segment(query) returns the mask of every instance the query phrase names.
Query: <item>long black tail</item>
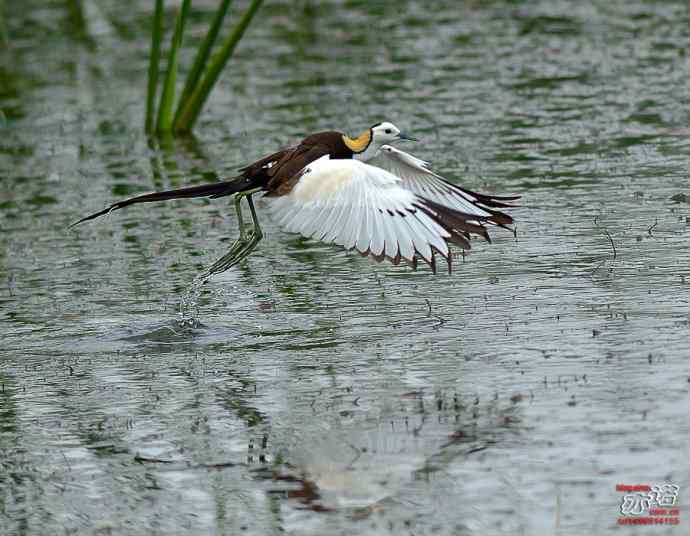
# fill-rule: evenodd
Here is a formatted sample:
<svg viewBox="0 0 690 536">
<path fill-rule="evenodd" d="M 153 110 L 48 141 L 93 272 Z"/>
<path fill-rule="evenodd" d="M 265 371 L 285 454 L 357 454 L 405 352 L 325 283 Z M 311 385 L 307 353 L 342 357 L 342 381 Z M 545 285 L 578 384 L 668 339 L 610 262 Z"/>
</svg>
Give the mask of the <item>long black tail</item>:
<svg viewBox="0 0 690 536">
<path fill-rule="evenodd" d="M 231 180 L 217 183 L 196 186 L 141 195 L 132 198 L 117 202 L 102 210 L 93 214 L 89 215 L 70 225 L 70 228 L 109 213 L 134 204 L 152 202 L 163 201 L 173 199 L 206 197 L 213 198 L 217 198 L 248 190 L 258 186 L 252 178 L 241 175 Z"/>
</svg>

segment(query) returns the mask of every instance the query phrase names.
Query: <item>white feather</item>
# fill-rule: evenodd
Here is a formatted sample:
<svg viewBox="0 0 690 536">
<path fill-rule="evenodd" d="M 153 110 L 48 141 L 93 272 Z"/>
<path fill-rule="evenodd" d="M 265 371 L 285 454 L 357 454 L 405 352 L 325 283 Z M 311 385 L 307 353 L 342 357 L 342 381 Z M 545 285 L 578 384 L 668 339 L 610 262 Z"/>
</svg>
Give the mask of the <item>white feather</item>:
<svg viewBox="0 0 690 536">
<path fill-rule="evenodd" d="M 355 245 L 357 250 L 363 253 L 369 250 L 371 239 L 373 232 L 373 228 L 370 221 L 373 216 L 371 208 L 369 205 L 369 198 L 370 196 L 369 189 L 365 188 L 364 187 L 361 201 L 362 205 L 362 217 L 360 222 Z"/>
<path fill-rule="evenodd" d="M 370 245 L 371 251 L 375 256 L 380 256 L 384 249 L 385 235 L 384 236 L 383 219 L 379 209 L 378 204 L 375 204 L 372 208 L 371 213 L 372 211 L 371 246 Z"/>
<path fill-rule="evenodd" d="M 411 234 L 414 247 L 419 254 L 429 263 L 431 259 L 431 253 L 430 240 L 433 240 L 425 226 L 417 220 L 416 214 L 411 214 L 405 218 L 405 221 L 411 230 Z"/>
<path fill-rule="evenodd" d="M 428 163 L 410 154 L 388 145 L 384 145 L 378 151 L 374 157 L 367 162 L 371 165 L 377 166 L 390 172 L 401 179 L 403 187 L 428 199 L 465 214 L 488 218 L 491 214 L 482 208 L 475 197 L 458 186 L 451 183 L 431 170 Z"/>
<path fill-rule="evenodd" d="M 396 236 L 396 232 L 391 218 L 385 210 L 382 214 L 381 212 L 384 227 L 383 230 L 385 246 L 385 255 L 391 258 L 395 258 L 399 251 L 398 237 Z"/>
<path fill-rule="evenodd" d="M 333 208 L 333 214 L 326 226 L 325 232 L 321 238 L 324 242 L 331 243 L 335 240 L 342 228 L 342 222 L 345 221 L 346 216 L 349 211 L 349 206 L 347 203 L 346 196 L 343 194 L 335 198 L 335 205 Z"/>
<path fill-rule="evenodd" d="M 329 205 L 323 204 L 320 208 L 320 212 L 316 215 L 309 226 L 306 234 L 304 235 L 313 238 L 320 238 L 319 234 L 323 232 L 324 227 L 329 217 L 331 217 L 333 211 Z"/>
<path fill-rule="evenodd" d="M 396 213 L 392 220 L 396 228 L 400 250 L 400 254 L 403 259 L 413 260 L 414 256 L 414 248 L 412 239 L 409 228 L 406 222 L 406 218 Z"/>
<path fill-rule="evenodd" d="M 354 160 L 334 159 L 325 156 L 311 163 L 300 177 L 293 190 L 284 196 L 266 198 L 277 222 L 287 230 L 338 244 L 348 249 L 354 248 L 363 253 L 369 252 L 377 256 L 384 254 L 392 259 L 398 255 L 411 262 L 418 252 L 428 262 L 431 258 L 431 247 L 435 248 L 444 256 L 449 255 L 446 240 L 450 235 L 442 226 L 417 207 L 422 201 L 415 193 L 404 187 L 404 180 L 383 169 Z"/>
</svg>

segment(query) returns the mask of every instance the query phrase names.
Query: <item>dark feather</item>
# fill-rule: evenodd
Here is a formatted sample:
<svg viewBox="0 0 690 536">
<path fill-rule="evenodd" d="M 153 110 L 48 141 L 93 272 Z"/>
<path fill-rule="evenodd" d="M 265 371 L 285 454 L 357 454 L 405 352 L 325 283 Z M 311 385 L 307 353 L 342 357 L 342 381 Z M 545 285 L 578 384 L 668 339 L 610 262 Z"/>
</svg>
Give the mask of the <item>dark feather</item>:
<svg viewBox="0 0 690 536">
<path fill-rule="evenodd" d="M 487 217 L 479 217 L 454 210 L 445 206 L 418 196 L 418 201 L 414 206 L 425 213 L 444 228 L 451 235 L 447 239 L 447 241 L 465 249 L 471 249 L 469 238 L 471 233 L 478 234 L 490 242 L 490 238 L 487 230 L 481 223 L 483 221 L 489 221 Z M 479 221 L 480 223 L 473 223 Z"/>
</svg>

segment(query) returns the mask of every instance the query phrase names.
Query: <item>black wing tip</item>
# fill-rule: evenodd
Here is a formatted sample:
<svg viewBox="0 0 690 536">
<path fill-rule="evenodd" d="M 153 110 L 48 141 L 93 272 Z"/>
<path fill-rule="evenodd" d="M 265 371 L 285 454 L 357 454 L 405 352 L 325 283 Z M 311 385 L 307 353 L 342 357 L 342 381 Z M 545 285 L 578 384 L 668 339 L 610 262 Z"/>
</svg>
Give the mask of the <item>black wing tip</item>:
<svg viewBox="0 0 690 536">
<path fill-rule="evenodd" d="M 500 208 L 515 208 L 520 206 L 512 204 L 511 203 L 522 198 L 522 195 L 504 195 L 482 194 L 459 185 L 448 180 L 442 177 L 436 177 L 452 188 L 451 189 L 459 191 L 464 194 L 468 194 L 475 198 L 475 202 L 491 207 Z"/>
<path fill-rule="evenodd" d="M 82 223 L 95 219 L 101 216 L 106 215 L 112 211 L 121 208 L 116 205 L 112 205 L 98 212 L 88 215 L 73 223 L 68 226 L 68 229 L 71 229 Z"/>
<path fill-rule="evenodd" d="M 520 195 L 509 196 L 485 195 L 488 197 L 501 201 L 515 201 L 520 199 L 523 197 Z"/>
<path fill-rule="evenodd" d="M 502 198 L 491 197 L 490 202 L 484 201 L 480 201 L 480 203 L 484 204 L 491 207 L 498 208 L 521 208 L 521 205 L 512 202 L 518 200 L 522 197 L 517 195 L 517 197 L 511 198 L 506 199 L 506 201 L 502 200 Z M 511 202 L 505 202 L 509 200 Z M 500 201 L 496 199 L 501 199 Z"/>
</svg>

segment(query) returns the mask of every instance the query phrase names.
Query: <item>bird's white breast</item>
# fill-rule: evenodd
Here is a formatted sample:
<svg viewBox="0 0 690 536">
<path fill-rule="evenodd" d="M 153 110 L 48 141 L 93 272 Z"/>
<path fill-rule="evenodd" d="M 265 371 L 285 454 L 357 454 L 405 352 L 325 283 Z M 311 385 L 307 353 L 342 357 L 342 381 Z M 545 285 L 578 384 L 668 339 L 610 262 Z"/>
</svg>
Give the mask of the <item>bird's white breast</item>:
<svg viewBox="0 0 690 536">
<path fill-rule="evenodd" d="M 320 199 L 326 199 L 331 197 L 352 181 L 353 169 L 349 166 L 338 164 L 339 160 L 331 160 L 326 156 L 311 163 L 304 171 L 297 184 L 291 193 L 292 197 L 303 202 L 316 201 Z"/>
<path fill-rule="evenodd" d="M 396 184 L 400 179 L 385 170 L 371 166 L 357 160 L 345 159 L 331 159 L 326 155 L 311 163 L 305 170 L 290 195 L 294 200 L 298 200 L 304 203 L 330 200 L 345 189 L 357 182 L 361 182 L 383 186 Z"/>
</svg>

